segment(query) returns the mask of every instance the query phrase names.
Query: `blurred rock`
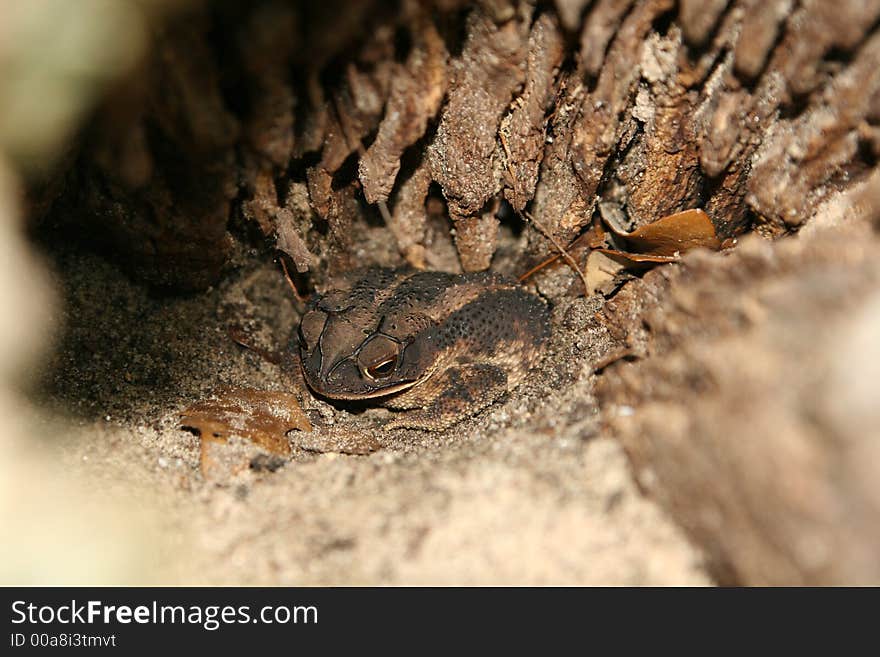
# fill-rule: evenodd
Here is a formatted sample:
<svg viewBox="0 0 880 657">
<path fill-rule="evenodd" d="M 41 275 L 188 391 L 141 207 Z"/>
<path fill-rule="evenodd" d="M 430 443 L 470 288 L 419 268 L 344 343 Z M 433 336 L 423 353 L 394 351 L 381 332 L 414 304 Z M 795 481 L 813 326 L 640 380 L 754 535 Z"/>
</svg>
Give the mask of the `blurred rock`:
<svg viewBox="0 0 880 657">
<path fill-rule="evenodd" d="M 818 231 L 808 238 L 785 240 L 772 244 L 753 236 L 725 256 L 694 253 L 681 268 L 656 270 L 617 295 L 611 323 L 623 330 L 641 359 L 632 363 L 619 362 L 606 370 L 598 385 L 606 419 L 630 455 L 645 491 L 660 500 L 708 554 L 712 571 L 722 583 L 774 585 L 880 584 L 880 460 L 880 407 L 876 405 L 880 357 L 875 338 L 880 332 L 878 240 L 863 223 Z"/>
<path fill-rule="evenodd" d="M 70 140 L 106 85 L 131 70 L 141 57 L 147 44 L 145 10 L 157 2 L 138 2 L 131 0 L 84 0 L 74 3 L 57 0 L 1 0 L 0 5 L 0 149 L 18 166 L 32 172 L 46 172 L 60 154 L 69 148 Z"/>
<path fill-rule="evenodd" d="M 31 385 L 40 359 L 45 356 L 51 335 L 58 332 L 58 316 L 45 264 L 35 257 L 23 238 L 17 201 L 21 190 L 5 163 L 0 158 L 0 306 L 4 310 L 0 314 L 0 524 L 3 528 L 3 540 L 0 546 L 0 584 L 44 585 L 148 582 L 147 571 L 157 572 L 157 568 L 144 565 L 154 557 L 149 553 L 156 544 L 146 519 L 148 513 L 108 501 L 121 496 L 108 494 L 108 488 L 83 474 L 78 463 L 64 463 L 62 451 L 76 445 L 76 430 L 60 419 L 53 419 L 33 407 L 20 391 Z"/>
</svg>

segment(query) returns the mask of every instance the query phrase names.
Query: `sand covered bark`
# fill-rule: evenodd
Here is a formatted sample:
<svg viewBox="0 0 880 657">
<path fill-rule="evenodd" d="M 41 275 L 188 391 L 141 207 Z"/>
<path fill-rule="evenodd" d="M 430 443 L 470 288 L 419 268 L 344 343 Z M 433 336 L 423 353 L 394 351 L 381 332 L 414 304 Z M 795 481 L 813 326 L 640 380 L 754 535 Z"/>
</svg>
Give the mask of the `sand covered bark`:
<svg viewBox="0 0 880 657">
<path fill-rule="evenodd" d="M 874 338 L 880 326 L 876 237 L 863 225 L 839 235 L 823 233 L 775 248 L 755 238 L 748 239 L 728 258 L 693 255 L 681 269 L 658 270 L 619 294 L 607 311 L 609 324 L 624 331 L 638 362 L 609 365 L 599 381 L 598 394 L 609 429 L 622 440 L 635 465 L 637 478 L 648 494 L 659 497 L 697 541 L 705 547 L 720 582 L 776 585 L 880 582 L 876 553 L 880 538 L 880 489 L 877 472 L 880 438 L 874 383 L 880 362 Z"/>
</svg>

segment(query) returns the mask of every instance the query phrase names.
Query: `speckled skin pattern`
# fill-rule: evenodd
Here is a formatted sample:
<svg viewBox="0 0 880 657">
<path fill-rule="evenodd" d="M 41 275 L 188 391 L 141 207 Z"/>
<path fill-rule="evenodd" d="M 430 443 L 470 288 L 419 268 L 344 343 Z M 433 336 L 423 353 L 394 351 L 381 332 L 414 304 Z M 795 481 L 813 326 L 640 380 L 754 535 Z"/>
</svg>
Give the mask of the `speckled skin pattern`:
<svg viewBox="0 0 880 657">
<path fill-rule="evenodd" d="M 487 272 L 460 275 L 404 269 L 372 268 L 353 272 L 333 283 L 334 289 L 312 299 L 301 322 L 298 335 L 302 367 L 307 384 L 318 394 L 332 399 L 351 400 L 371 399 L 388 408 L 406 410 L 385 426 L 441 430 L 479 411 L 518 385 L 539 359 L 549 332 L 549 311 L 543 300 L 521 288 L 515 281 Z"/>
</svg>

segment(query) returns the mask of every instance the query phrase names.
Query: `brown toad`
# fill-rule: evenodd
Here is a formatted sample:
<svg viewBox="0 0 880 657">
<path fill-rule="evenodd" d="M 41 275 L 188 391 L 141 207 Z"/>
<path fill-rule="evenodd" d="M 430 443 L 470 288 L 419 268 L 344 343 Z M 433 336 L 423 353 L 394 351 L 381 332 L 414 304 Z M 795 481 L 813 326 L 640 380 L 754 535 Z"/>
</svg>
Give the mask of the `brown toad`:
<svg viewBox="0 0 880 657">
<path fill-rule="evenodd" d="M 373 400 L 388 408 L 406 410 L 385 426 L 442 430 L 482 409 L 519 384 L 539 358 L 549 331 L 549 312 L 543 300 L 525 290 L 514 281 L 488 272 L 458 275 L 409 269 L 370 268 L 347 274 L 337 288 L 313 298 L 301 322 L 298 335 L 302 367 L 307 384 L 319 395 L 338 400 Z"/>
</svg>

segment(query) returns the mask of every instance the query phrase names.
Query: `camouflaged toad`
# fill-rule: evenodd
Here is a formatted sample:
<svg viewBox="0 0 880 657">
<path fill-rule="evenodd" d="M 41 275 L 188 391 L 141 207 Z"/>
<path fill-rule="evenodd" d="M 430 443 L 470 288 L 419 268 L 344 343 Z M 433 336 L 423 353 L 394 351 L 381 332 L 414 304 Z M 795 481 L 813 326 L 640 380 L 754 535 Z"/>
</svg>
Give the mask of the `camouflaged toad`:
<svg viewBox="0 0 880 657">
<path fill-rule="evenodd" d="M 506 392 L 516 387 L 539 359 L 549 332 L 549 312 L 545 302 L 509 279 L 485 272 L 458 275 L 402 269 L 374 268 L 349 273 L 333 290 L 313 298 L 301 322 L 298 335 L 302 367 L 308 385 L 319 395 L 338 400 L 374 400 L 387 408 L 404 410 L 386 428 L 406 427 L 433 430 L 442 430 L 488 406 Z"/>
</svg>

